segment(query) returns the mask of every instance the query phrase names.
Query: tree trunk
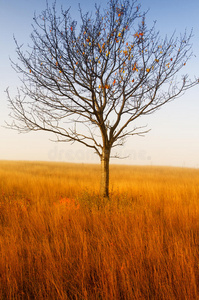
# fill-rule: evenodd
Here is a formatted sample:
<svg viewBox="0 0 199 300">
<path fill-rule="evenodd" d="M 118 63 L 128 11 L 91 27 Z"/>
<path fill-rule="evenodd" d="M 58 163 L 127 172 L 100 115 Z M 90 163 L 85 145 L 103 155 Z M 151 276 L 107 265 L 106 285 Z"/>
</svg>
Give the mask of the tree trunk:
<svg viewBox="0 0 199 300">
<path fill-rule="evenodd" d="M 105 198 L 109 198 L 109 167 L 110 153 L 110 149 L 103 149 L 101 160 L 101 181 L 100 192 L 102 197 Z"/>
</svg>

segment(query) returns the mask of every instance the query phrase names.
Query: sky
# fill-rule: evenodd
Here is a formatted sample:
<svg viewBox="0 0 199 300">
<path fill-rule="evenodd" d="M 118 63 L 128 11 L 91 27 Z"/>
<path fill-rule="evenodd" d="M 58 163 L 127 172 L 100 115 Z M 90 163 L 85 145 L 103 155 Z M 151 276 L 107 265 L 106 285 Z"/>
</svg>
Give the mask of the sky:
<svg viewBox="0 0 199 300">
<path fill-rule="evenodd" d="M 53 161 L 85 163 L 99 163 L 99 158 L 91 150 L 77 143 L 71 145 L 70 143 L 55 143 L 50 140 L 54 137 L 50 134 L 45 132 L 33 132 L 25 134 L 20 134 L 16 131 L 4 128 L 5 121 L 10 122 L 12 121 L 9 116 L 10 111 L 8 107 L 7 96 L 5 92 L 7 86 L 12 91 L 21 85 L 18 75 L 11 66 L 10 59 L 17 61 L 16 48 L 13 37 L 14 35 L 18 42 L 26 47 L 31 42 L 30 37 L 32 30 L 31 24 L 33 23 L 34 12 L 38 15 L 46 6 L 46 0 L 0 0 L 0 160 L 8 160 Z M 153 114 L 143 118 L 138 121 L 138 125 L 148 125 L 148 129 L 152 130 L 143 137 L 135 136 L 128 139 L 125 145 L 117 150 L 118 154 L 127 158 L 120 160 L 112 159 L 111 163 L 116 163 L 134 165 L 155 165 L 199 168 L 199 85 L 187 91 L 183 96 L 164 106 Z M 156 27 L 160 32 L 161 36 L 170 35 L 176 30 L 176 36 L 184 32 L 186 28 L 188 32 L 192 30 L 194 35 L 192 39 L 194 56 L 185 68 L 185 73 L 189 74 L 190 78 L 199 77 L 199 22 L 198 18 L 199 10 L 199 0 L 194 0 L 190 1 L 184 0 L 138 0 L 143 10 L 149 10 L 147 14 L 146 23 L 150 25 L 157 20 Z M 105 0 L 97 1 L 89 0 L 57 0 L 57 6 L 63 5 L 64 8 L 71 7 L 71 13 L 73 17 L 78 18 L 78 4 L 79 2 L 84 12 L 94 8 L 94 3 L 105 5 Z"/>
</svg>

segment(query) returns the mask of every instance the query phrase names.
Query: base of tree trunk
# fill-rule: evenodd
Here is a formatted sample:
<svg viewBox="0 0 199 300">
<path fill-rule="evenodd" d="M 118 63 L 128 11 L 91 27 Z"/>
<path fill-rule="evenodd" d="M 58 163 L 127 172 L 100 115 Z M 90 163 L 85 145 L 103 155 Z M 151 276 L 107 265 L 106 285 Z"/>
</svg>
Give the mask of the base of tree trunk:
<svg viewBox="0 0 199 300">
<path fill-rule="evenodd" d="M 103 150 L 103 153 L 101 159 L 101 180 L 100 191 L 101 197 L 109 199 L 109 166 L 110 154 L 110 150 Z"/>
</svg>

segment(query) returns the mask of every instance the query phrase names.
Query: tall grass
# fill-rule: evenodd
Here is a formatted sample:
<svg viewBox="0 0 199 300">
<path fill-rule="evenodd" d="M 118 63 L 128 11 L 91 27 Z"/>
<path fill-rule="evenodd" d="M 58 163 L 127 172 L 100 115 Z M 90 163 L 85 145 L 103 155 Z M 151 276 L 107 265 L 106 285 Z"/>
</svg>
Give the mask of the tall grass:
<svg viewBox="0 0 199 300">
<path fill-rule="evenodd" d="M 100 170 L 97 165 L 81 165 L 58 163 L 22 162 L 9 162 L 1 161 L 0 166 L 0 299 L 80 299 L 84 300 L 101 299 L 110 300 L 131 299 L 199 299 L 199 170 L 162 167 L 145 167 L 111 166 L 111 194 L 110 201 L 103 202 L 98 195 Z"/>
</svg>

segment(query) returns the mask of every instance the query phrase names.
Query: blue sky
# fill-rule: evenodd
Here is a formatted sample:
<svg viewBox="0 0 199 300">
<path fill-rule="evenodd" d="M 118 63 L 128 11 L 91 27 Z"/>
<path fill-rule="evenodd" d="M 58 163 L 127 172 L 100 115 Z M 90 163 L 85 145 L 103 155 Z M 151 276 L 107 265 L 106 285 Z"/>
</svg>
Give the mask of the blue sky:
<svg viewBox="0 0 199 300">
<path fill-rule="evenodd" d="M 65 161 L 89 163 L 94 163 L 99 161 L 98 157 L 92 153 L 89 149 L 77 144 L 72 145 L 68 143 L 57 144 L 50 141 L 53 137 L 47 133 L 34 133 L 22 134 L 3 128 L 5 120 L 10 122 L 9 115 L 9 110 L 7 106 L 7 97 L 4 91 L 9 86 L 11 91 L 16 89 L 20 84 L 18 76 L 12 68 L 9 59 L 9 57 L 16 61 L 15 46 L 13 36 L 14 34 L 20 45 L 24 43 L 24 48 L 30 41 L 31 25 L 33 22 L 34 11 L 38 14 L 46 7 L 46 0 L 0 0 L 0 102 L 0 160 L 22 160 Z M 141 119 L 137 125 L 147 125 L 152 130 L 144 137 L 133 137 L 129 139 L 123 148 L 118 148 L 118 153 L 124 156 L 130 155 L 128 158 L 120 161 L 112 159 L 112 163 L 117 163 L 143 165 L 167 165 L 176 166 L 195 167 L 199 168 L 199 92 L 199 86 L 195 86 L 192 90 L 187 91 L 182 97 L 162 107 L 162 109 L 147 117 Z M 195 55 L 185 68 L 185 72 L 189 74 L 192 79 L 195 75 L 199 78 L 199 23 L 198 19 L 199 11 L 199 0 L 188 1 L 182 0 L 137 0 L 141 5 L 143 10 L 149 10 L 146 20 L 147 24 L 152 24 L 153 21 L 157 21 L 156 27 L 164 38 L 165 34 L 171 35 L 175 29 L 177 35 L 184 32 L 185 28 L 189 31 L 193 28 L 194 36 L 192 40 L 193 46 L 193 50 Z M 74 17 L 78 17 L 78 2 L 85 12 L 94 8 L 94 1 L 68 0 L 57 0 L 58 8 L 62 3 L 65 8 L 71 7 L 71 11 Z M 106 1 L 95 1 L 99 4 L 105 5 Z"/>
</svg>

